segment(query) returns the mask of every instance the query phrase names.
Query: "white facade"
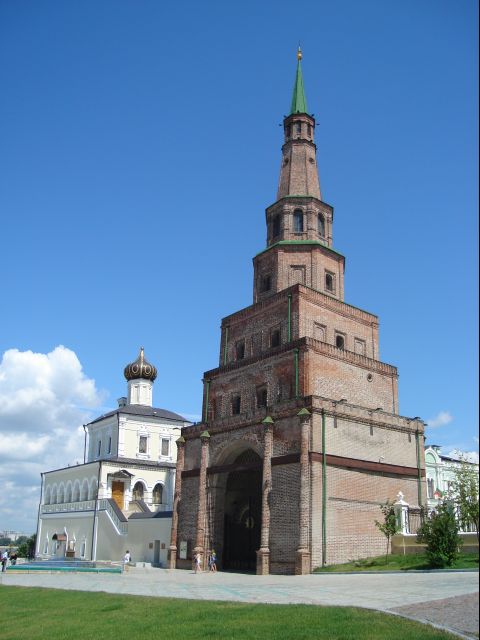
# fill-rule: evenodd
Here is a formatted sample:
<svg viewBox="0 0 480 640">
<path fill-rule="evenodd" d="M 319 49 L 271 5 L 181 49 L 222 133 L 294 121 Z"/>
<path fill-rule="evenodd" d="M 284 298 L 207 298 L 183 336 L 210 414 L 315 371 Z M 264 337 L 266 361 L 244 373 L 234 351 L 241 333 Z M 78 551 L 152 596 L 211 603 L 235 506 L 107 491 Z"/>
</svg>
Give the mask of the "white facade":
<svg viewBox="0 0 480 640">
<path fill-rule="evenodd" d="M 479 465 L 464 459 L 462 453 L 458 451 L 458 458 L 442 455 L 441 448 L 435 445 L 431 445 L 425 449 L 425 460 L 427 491 L 427 503 L 429 509 L 434 509 L 449 493 L 452 483 L 455 479 L 455 470 L 463 464 L 471 465 L 478 473 L 479 469 Z"/>
<path fill-rule="evenodd" d="M 152 380 L 137 379 L 128 381 L 129 402 L 126 398 L 119 399 L 119 408 L 102 416 L 85 426 L 85 460 L 83 464 L 43 473 L 38 525 L 36 557 L 41 558 L 72 558 L 103 561 L 121 561 L 126 550 L 130 550 L 134 562 L 148 562 L 166 566 L 170 534 L 177 452 L 176 441 L 181 436 L 181 428 L 190 424 L 182 416 L 151 406 Z"/>
</svg>

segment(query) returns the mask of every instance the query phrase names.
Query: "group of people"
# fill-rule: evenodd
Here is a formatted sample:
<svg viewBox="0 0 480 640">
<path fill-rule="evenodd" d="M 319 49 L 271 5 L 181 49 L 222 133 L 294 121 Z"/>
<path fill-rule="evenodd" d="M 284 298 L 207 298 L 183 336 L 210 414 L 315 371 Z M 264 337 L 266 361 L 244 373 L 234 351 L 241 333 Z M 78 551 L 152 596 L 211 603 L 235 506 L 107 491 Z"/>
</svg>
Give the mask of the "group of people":
<svg viewBox="0 0 480 640">
<path fill-rule="evenodd" d="M 217 559 L 216 554 L 214 549 L 209 554 L 207 559 L 208 561 L 208 568 L 210 572 L 217 572 Z M 197 573 L 202 570 L 201 566 L 202 562 L 202 554 L 200 553 L 195 554 L 193 559 L 194 561 L 194 572 Z"/>
<path fill-rule="evenodd" d="M 1 555 L 1 572 L 5 572 L 7 568 L 8 561 L 9 559 L 12 566 L 16 565 L 17 560 L 17 556 L 16 552 L 12 552 L 9 554 L 7 550 L 4 550 Z"/>
</svg>

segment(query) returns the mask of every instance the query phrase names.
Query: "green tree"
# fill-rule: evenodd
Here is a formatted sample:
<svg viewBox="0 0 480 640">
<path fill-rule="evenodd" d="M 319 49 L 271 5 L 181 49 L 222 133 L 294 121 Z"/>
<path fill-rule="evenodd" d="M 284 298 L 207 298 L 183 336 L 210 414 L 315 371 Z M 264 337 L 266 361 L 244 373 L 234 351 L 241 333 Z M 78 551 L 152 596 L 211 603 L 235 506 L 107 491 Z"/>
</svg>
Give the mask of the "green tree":
<svg viewBox="0 0 480 640">
<path fill-rule="evenodd" d="M 454 506 L 446 501 L 444 501 L 431 516 L 426 518 L 418 533 L 418 541 L 427 544 L 426 553 L 429 564 L 432 568 L 441 568 L 452 565 L 458 557 L 462 542 L 459 533 L 459 529 L 454 510 Z"/>
<path fill-rule="evenodd" d="M 449 499 L 453 501 L 457 509 L 457 515 L 461 529 L 467 531 L 473 527 L 475 529 L 478 540 L 479 534 L 479 479 L 478 472 L 474 465 L 462 461 L 459 466 L 452 469 L 454 476 L 448 495 Z"/>
<path fill-rule="evenodd" d="M 17 556 L 25 558 L 34 558 L 35 554 L 36 538 L 36 534 L 33 534 L 31 537 L 27 538 L 25 542 L 21 543 L 18 547 L 17 552 Z"/>
<path fill-rule="evenodd" d="M 390 543 L 391 539 L 399 529 L 399 524 L 397 520 L 394 508 L 394 503 L 388 500 L 383 504 L 379 506 L 383 515 L 383 520 L 379 521 L 375 519 L 375 525 L 383 534 L 387 538 L 386 557 L 386 564 L 388 564 L 388 556 L 390 548 Z"/>
</svg>

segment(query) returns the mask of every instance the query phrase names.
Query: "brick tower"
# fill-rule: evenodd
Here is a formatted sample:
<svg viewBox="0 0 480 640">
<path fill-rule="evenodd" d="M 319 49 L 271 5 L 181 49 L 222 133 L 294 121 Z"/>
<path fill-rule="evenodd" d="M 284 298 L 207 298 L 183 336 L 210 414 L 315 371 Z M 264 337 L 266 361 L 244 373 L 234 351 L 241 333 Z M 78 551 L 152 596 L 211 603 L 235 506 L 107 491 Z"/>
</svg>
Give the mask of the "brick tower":
<svg viewBox="0 0 480 640">
<path fill-rule="evenodd" d="M 397 368 L 379 360 L 378 317 L 344 302 L 344 257 L 333 248 L 333 208 L 322 200 L 316 160 L 315 119 L 307 110 L 299 49 L 295 82 L 290 113 L 284 120 L 284 136 L 277 201 L 266 209 L 267 247 L 254 257 L 254 304 L 222 319 L 219 367 L 204 373 L 203 422 L 184 429 L 180 437 L 169 566 L 188 567 L 195 552 L 205 557 L 214 548 L 221 568 L 232 570 L 255 570 L 259 573 L 308 573 L 316 566 L 381 553 L 385 542 L 373 524 L 379 516 L 379 504 L 401 491 L 411 505 L 424 503 L 423 420 L 398 415 Z"/>
</svg>

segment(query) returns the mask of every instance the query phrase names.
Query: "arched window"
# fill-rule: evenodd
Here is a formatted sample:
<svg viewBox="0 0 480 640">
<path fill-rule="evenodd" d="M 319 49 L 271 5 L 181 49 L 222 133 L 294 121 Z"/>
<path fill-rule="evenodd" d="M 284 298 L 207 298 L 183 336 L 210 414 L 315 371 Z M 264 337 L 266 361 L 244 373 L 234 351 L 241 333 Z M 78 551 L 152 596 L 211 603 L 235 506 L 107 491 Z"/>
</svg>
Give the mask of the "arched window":
<svg viewBox="0 0 480 640">
<path fill-rule="evenodd" d="M 280 233 L 281 229 L 281 219 L 279 214 L 278 214 L 274 216 L 272 224 L 272 234 L 273 238 L 277 237 Z"/>
<path fill-rule="evenodd" d="M 157 483 L 154 488 L 153 491 L 152 496 L 152 500 L 153 504 L 155 504 L 159 505 L 163 503 L 163 486 L 161 483 Z"/>
<path fill-rule="evenodd" d="M 143 500 L 144 498 L 144 487 L 142 483 L 141 482 L 137 482 L 134 486 L 133 490 L 132 495 L 133 500 Z"/>
<path fill-rule="evenodd" d="M 295 127 L 296 135 L 299 136 L 300 136 L 302 131 L 302 123 L 298 121 L 295 123 Z"/>
<path fill-rule="evenodd" d="M 88 500 L 88 480 L 86 479 L 83 480 L 80 498 L 81 501 L 85 501 Z"/>
<path fill-rule="evenodd" d="M 72 498 L 72 502 L 76 502 L 80 501 L 80 486 L 78 482 L 76 482 L 74 486 Z"/>
<path fill-rule="evenodd" d="M 95 500 L 98 496 L 98 484 L 96 479 L 94 479 L 91 484 L 89 491 L 89 500 Z"/>
<path fill-rule="evenodd" d="M 57 488 L 55 485 L 52 490 L 51 504 L 57 504 Z"/>
<path fill-rule="evenodd" d="M 335 339 L 336 347 L 340 349 L 344 349 L 345 347 L 345 340 L 343 335 L 337 334 Z"/>
<path fill-rule="evenodd" d="M 304 231 L 303 215 L 303 211 L 300 209 L 296 209 L 298 210 L 295 210 L 293 215 L 294 221 L 294 232 L 296 233 L 300 233 Z"/>
<path fill-rule="evenodd" d="M 67 485 L 65 495 L 65 502 L 67 503 L 71 503 L 72 501 L 72 486 L 70 482 Z"/>
<path fill-rule="evenodd" d="M 47 504 L 45 505 L 51 504 L 51 488 L 49 487 L 48 486 L 45 493 L 44 504 Z"/>
<path fill-rule="evenodd" d="M 325 276 L 325 289 L 330 292 L 334 292 L 334 277 L 332 274 L 328 273 Z"/>
<path fill-rule="evenodd" d="M 63 485 L 60 485 L 58 493 L 58 503 L 60 504 L 64 503 L 64 489 Z"/>
<path fill-rule="evenodd" d="M 289 139 L 291 135 L 291 127 L 290 125 L 286 125 L 285 128 L 285 135 L 286 139 Z"/>
<path fill-rule="evenodd" d="M 323 238 L 325 237 L 325 220 L 323 214 L 319 213 L 321 214 L 318 214 L 318 231 L 319 235 Z"/>
</svg>

